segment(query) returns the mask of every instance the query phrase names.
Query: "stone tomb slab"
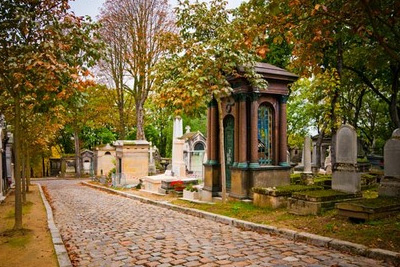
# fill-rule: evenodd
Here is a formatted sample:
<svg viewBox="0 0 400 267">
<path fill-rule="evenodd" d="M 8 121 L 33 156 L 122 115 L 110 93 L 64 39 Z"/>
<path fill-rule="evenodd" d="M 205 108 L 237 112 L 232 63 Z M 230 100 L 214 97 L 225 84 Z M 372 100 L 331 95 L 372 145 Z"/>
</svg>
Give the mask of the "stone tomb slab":
<svg viewBox="0 0 400 267">
<path fill-rule="evenodd" d="M 334 208 L 336 203 L 354 200 L 362 197 L 362 193 L 351 194 L 333 190 L 318 190 L 314 191 L 299 192 L 293 193 L 292 197 L 288 199 L 288 212 L 292 214 L 301 215 L 319 215 L 325 211 L 330 210 Z"/>
<path fill-rule="evenodd" d="M 373 220 L 383 218 L 388 216 L 392 214 L 400 213 L 400 198 L 383 197 L 379 197 L 374 199 L 364 199 L 356 201 L 352 201 L 343 203 L 337 203 L 336 208 L 338 211 L 338 215 L 353 219 L 364 220 Z"/>
</svg>

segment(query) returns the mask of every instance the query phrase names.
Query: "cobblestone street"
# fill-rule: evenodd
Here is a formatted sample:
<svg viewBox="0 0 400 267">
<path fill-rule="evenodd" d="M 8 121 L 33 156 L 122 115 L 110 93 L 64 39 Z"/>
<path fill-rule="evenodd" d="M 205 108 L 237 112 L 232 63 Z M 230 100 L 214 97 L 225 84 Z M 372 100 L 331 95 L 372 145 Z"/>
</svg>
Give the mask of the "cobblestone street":
<svg viewBox="0 0 400 267">
<path fill-rule="evenodd" d="M 163 208 L 110 194 L 80 185 L 78 181 L 66 180 L 41 181 L 48 191 L 52 199 L 55 220 L 74 265 L 79 266 L 233 266 L 383 266 L 382 262 L 358 256 L 354 256 L 302 243 L 291 241 L 281 237 L 241 230 L 232 226 L 226 225 Z"/>
</svg>

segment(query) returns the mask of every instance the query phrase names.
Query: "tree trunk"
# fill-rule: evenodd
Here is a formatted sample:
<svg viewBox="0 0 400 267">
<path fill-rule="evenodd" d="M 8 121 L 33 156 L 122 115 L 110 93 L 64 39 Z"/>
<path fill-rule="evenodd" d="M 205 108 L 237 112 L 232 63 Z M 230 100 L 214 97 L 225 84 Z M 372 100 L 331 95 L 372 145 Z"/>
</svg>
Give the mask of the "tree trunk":
<svg viewBox="0 0 400 267">
<path fill-rule="evenodd" d="M 222 109 L 221 100 L 219 97 L 216 97 L 218 108 L 219 126 L 220 154 L 221 172 L 221 176 L 222 196 L 222 202 L 225 203 L 226 201 L 226 181 L 225 162 L 225 158 L 224 137 L 223 115 Z"/>
<path fill-rule="evenodd" d="M 137 128 L 136 139 L 139 140 L 146 140 L 144 129 L 144 113 L 143 104 L 141 100 L 135 100 L 136 102 L 136 122 Z"/>
<path fill-rule="evenodd" d="M 21 180 L 21 184 L 22 202 L 24 204 L 26 204 L 26 193 L 25 189 L 26 183 L 25 177 L 26 179 L 26 169 L 25 152 L 26 144 L 25 140 L 22 144 L 23 152 L 22 150 L 20 154 L 21 156 L 22 171 Z"/>
<path fill-rule="evenodd" d="M 389 106 L 390 114 L 391 119 L 395 127 L 396 128 L 400 128 L 400 117 L 397 106 L 398 102 L 397 97 L 399 89 L 399 80 L 400 66 L 391 66 L 391 70 L 393 75 L 392 89 L 392 93 Z"/>
<path fill-rule="evenodd" d="M 81 177 L 81 168 L 80 153 L 79 138 L 78 131 L 76 130 L 74 130 L 74 135 L 75 153 L 75 163 L 76 177 L 79 178 Z"/>
<path fill-rule="evenodd" d="M 25 171 L 26 177 L 26 192 L 29 192 L 30 190 L 30 180 L 31 176 L 30 159 L 30 154 L 28 148 L 26 151 L 26 173 Z"/>
<path fill-rule="evenodd" d="M 44 155 L 42 155 L 42 177 L 43 177 L 47 176 L 45 174 L 45 164 Z"/>
<path fill-rule="evenodd" d="M 123 105 L 119 105 L 118 107 L 119 117 L 119 135 L 118 133 L 120 141 L 121 140 L 125 140 L 125 124 L 124 111 L 124 107 Z"/>
<path fill-rule="evenodd" d="M 16 95 L 14 99 L 14 109 L 15 113 L 14 124 L 14 148 L 15 158 L 14 167 L 15 189 L 15 222 L 14 229 L 17 230 L 22 229 L 22 212 L 21 191 L 21 175 L 20 170 L 21 172 L 20 164 L 21 166 L 20 155 L 21 151 L 20 134 L 21 111 L 20 104 L 20 99 L 19 92 L 16 92 Z"/>
</svg>

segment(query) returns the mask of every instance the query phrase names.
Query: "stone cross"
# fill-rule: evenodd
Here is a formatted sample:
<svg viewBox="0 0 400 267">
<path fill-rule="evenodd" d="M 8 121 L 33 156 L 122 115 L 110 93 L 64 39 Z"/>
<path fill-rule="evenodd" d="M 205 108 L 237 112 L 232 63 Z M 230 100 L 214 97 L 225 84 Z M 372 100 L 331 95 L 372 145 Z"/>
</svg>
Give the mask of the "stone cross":
<svg viewBox="0 0 400 267">
<path fill-rule="evenodd" d="M 382 179 L 380 187 L 378 191 L 380 196 L 400 197 L 400 136 L 400 128 L 398 128 L 392 133 L 392 137 L 385 143 L 384 150 L 384 178 Z"/>
<path fill-rule="evenodd" d="M 184 133 L 190 133 L 191 129 L 191 128 L 188 124 L 185 128 L 186 132 Z"/>
</svg>

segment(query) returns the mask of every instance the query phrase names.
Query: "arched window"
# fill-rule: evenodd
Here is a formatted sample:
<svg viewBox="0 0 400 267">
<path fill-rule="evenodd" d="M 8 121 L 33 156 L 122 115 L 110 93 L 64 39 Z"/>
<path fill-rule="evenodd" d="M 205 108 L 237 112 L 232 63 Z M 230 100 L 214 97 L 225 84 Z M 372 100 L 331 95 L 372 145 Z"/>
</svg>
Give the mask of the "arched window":
<svg viewBox="0 0 400 267">
<path fill-rule="evenodd" d="M 272 151 L 273 151 L 272 147 L 273 141 L 272 137 L 273 129 L 273 118 L 272 109 L 270 105 L 264 103 L 259 106 L 258 113 L 258 156 L 260 165 L 272 165 L 273 163 L 272 159 L 273 159 Z"/>
<path fill-rule="evenodd" d="M 204 151 L 204 144 L 200 142 L 199 142 L 195 144 L 194 149 L 196 151 Z"/>
<path fill-rule="evenodd" d="M 105 155 L 111 155 L 111 152 L 107 151 L 106 153 L 105 151 Z"/>
</svg>

